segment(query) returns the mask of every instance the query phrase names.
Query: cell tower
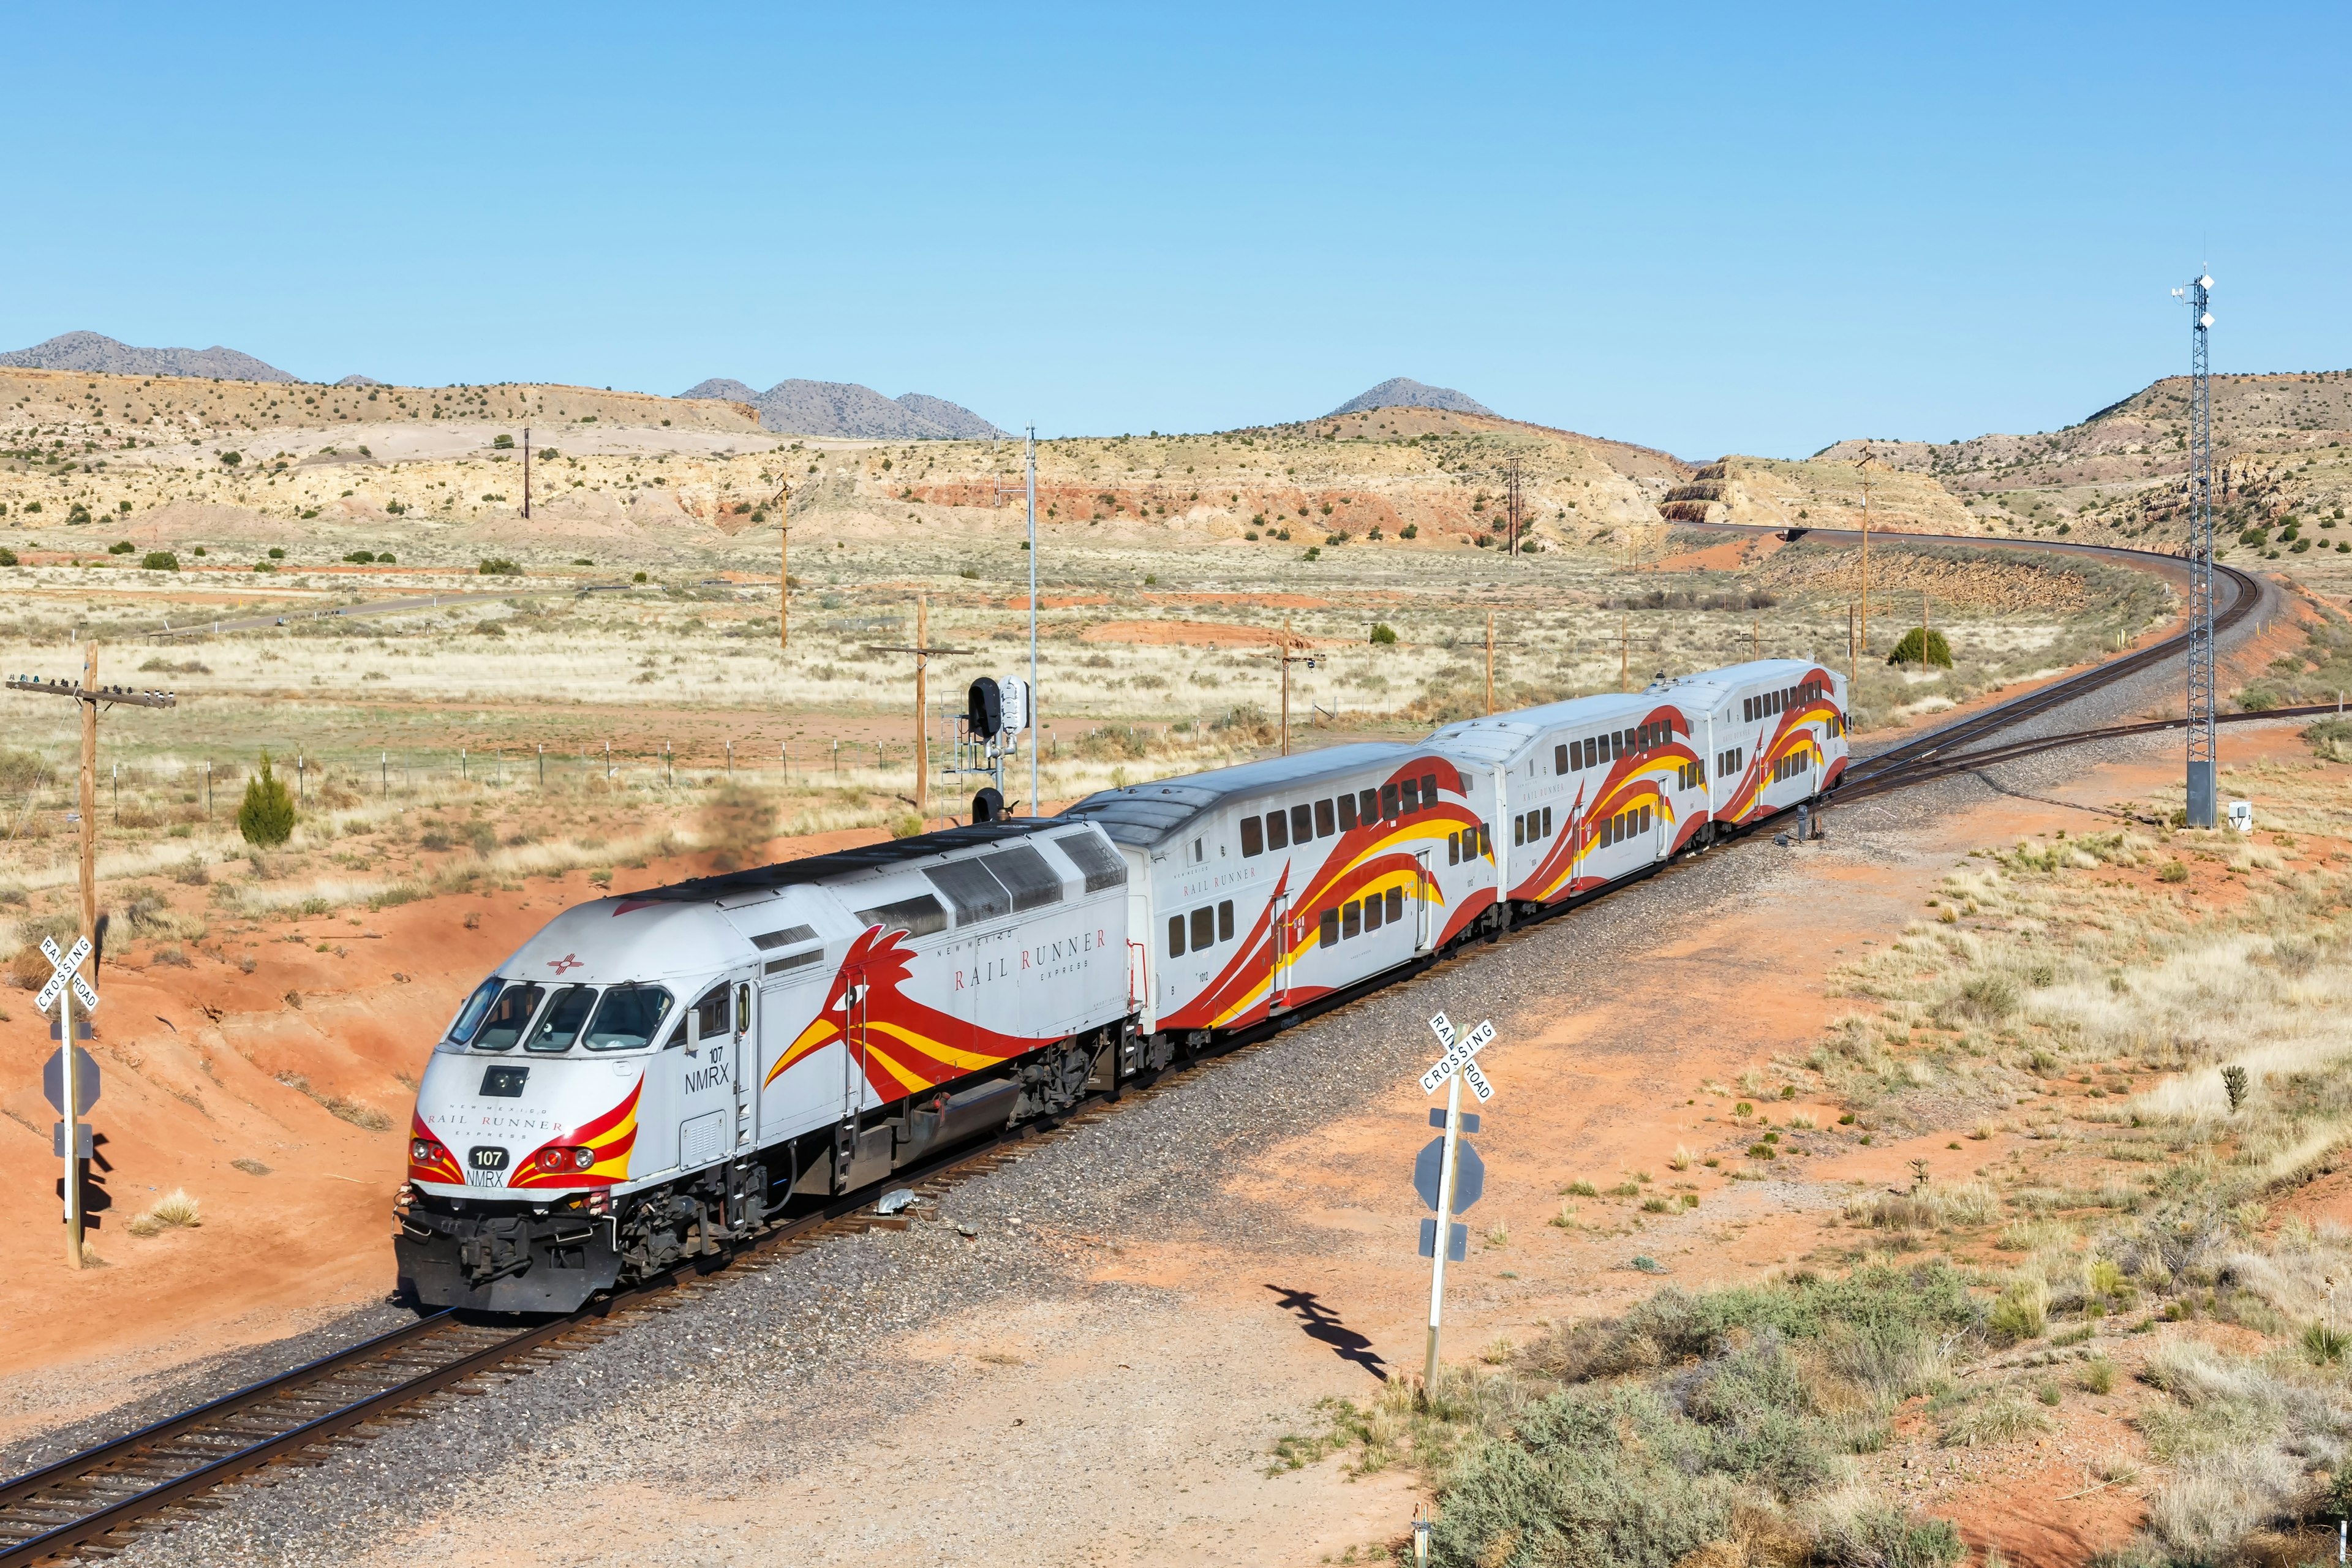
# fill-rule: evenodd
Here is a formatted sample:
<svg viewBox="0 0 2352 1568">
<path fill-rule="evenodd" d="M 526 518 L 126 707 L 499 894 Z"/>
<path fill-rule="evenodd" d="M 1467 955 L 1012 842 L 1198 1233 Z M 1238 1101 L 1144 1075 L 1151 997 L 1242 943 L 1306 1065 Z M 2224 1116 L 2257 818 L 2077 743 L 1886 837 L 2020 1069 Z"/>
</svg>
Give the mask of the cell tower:
<svg viewBox="0 0 2352 1568">
<path fill-rule="evenodd" d="M 2213 536 L 2209 340 L 2213 319 L 2210 310 L 2210 277 L 2200 273 L 2197 279 L 2172 293 L 2189 303 L 2192 318 L 2189 562 L 2190 577 L 2186 755 L 2186 821 L 2190 827 L 2211 828 L 2217 824 L 2217 712 L 2214 632 Z"/>
</svg>

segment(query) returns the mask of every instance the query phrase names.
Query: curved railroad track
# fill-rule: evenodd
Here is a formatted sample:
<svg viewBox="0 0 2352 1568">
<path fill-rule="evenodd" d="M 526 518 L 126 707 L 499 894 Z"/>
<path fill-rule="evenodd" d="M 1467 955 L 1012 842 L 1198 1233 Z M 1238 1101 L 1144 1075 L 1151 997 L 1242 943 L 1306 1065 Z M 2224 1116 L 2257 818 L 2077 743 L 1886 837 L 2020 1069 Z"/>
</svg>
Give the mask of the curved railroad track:
<svg viewBox="0 0 2352 1568">
<path fill-rule="evenodd" d="M 116 1554 L 143 1532 L 171 1527 L 177 1510 L 226 1506 L 206 1494 L 229 1484 L 266 1480 L 272 1466 L 320 1466 L 334 1447 L 361 1444 L 389 1422 L 425 1419 L 436 1398 L 484 1393 L 484 1383 L 522 1375 L 620 1331 L 628 1321 L 697 1299 L 709 1275 L 774 1266 L 827 1237 L 936 1216 L 936 1203 L 887 1217 L 871 1211 L 886 1191 L 904 1187 L 930 1199 L 1069 1128 L 1102 1119 L 1119 1100 L 1144 1100 L 1171 1089 L 1207 1062 L 1261 1047 L 1286 1029 L 1419 974 L 1454 955 L 1442 953 L 1326 998 L 1146 1079 L 1084 1099 L 1065 1115 L 1005 1131 L 790 1219 L 727 1251 L 696 1259 L 564 1315 L 523 1327 L 444 1310 L 0 1483 L 0 1568 Z M 1965 750 L 1973 743 L 2154 666 L 2180 649 L 2184 632 L 1859 760 L 1822 803 L 1867 797 L 2066 745 L 2181 728 L 2183 720 L 2147 721 Z M 2263 597 L 2263 584 L 2234 568 L 2217 568 L 2233 589 L 2216 636 L 2244 622 Z M 2177 558 L 2103 546 L 1965 541 L 2004 547 L 2067 551 L 2179 563 Z M 2320 715 L 2337 709 L 2305 708 L 2224 716 L 2223 722 Z M 1498 940 L 1515 940 L 1538 921 L 1517 923 Z M 1904 542 L 1946 536 L 1883 535 Z"/>
</svg>

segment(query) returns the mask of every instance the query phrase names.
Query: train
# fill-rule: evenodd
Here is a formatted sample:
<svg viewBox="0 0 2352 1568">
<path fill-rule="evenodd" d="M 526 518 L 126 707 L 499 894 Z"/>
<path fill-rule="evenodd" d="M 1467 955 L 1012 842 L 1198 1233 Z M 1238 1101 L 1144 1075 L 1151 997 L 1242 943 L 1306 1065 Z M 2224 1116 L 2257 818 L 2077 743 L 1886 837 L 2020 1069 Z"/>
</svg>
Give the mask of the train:
<svg viewBox="0 0 2352 1568">
<path fill-rule="evenodd" d="M 401 1292 L 422 1305 L 506 1313 L 569 1312 L 597 1294 L 727 1248 L 782 1214 L 871 1187 L 960 1143 L 1067 1112 L 1083 1100 L 1499 935 L 1811 801 L 1833 788 L 1847 763 L 1844 679 L 1806 660 L 1761 660 L 1450 724 L 1415 743 L 1350 743 L 1097 792 L 1051 817 L 1004 818 L 600 899 L 563 910 L 492 970 L 458 1009 L 421 1073 L 393 1236 Z"/>
</svg>

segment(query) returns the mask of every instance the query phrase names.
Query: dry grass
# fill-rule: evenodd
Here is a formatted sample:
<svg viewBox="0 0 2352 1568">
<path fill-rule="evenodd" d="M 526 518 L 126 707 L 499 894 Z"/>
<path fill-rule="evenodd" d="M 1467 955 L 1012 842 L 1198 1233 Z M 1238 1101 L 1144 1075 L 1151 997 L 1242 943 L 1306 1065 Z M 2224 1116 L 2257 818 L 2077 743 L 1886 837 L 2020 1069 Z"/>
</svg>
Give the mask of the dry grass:
<svg viewBox="0 0 2352 1568">
<path fill-rule="evenodd" d="M 131 1218 L 126 1226 L 131 1235 L 142 1237 L 152 1237 L 172 1228 L 197 1228 L 202 1223 L 199 1203 L 183 1189 L 174 1189 L 146 1210 Z"/>
</svg>

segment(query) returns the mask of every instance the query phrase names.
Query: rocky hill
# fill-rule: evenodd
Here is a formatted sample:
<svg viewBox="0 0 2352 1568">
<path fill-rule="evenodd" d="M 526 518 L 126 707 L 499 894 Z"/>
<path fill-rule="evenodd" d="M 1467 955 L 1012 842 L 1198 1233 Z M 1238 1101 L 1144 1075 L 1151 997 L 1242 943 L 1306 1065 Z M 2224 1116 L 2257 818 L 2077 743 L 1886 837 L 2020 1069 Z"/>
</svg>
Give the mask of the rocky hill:
<svg viewBox="0 0 2352 1568">
<path fill-rule="evenodd" d="M 270 383 L 293 383 L 298 378 L 255 357 L 218 345 L 206 349 L 133 347 L 90 331 L 67 332 L 27 349 L 0 354 L 0 367 L 42 369 L 133 376 L 170 376 Z"/>
<path fill-rule="evenodd" d="M 2179 548 L 2187 537 L 2183 489 L 2189 465 L 2189 382 L 2169 376 L 2057 432 L 1990 435 L 1944 444 L 1884 440 L 1840 442 L 1816 455 L 1813 463 L 1850 468 L 1866 449 L 1886 469 L 1932 479 L 1981 521 L 2010 531 L 2050 531 L 2158 548 Z M 2290 517 L 2334 511 L 2352 501 L 2352 370 L 2212 377 L 2217 515 L 2242 547 L 2272 548 L 2265 535 Z"/>
<path fill-rule="evenodd" d="M 1431 386 L 1405 377 L 1394 377 L 1381 383 L 1341 405 L 1326 418 L 1392 407 L 1431 408 L 1458 413 L 1492 416 L 1493 411 L 1460 392 L 1451 388 Z"/>
<path fill-rule="evenodd" d="M 732 378 L 710 378 L 679 395 L 683 399 L 718 399 L 744 404 L 756 410 L 763 427 L 779 433 L 862 439 L 982 439 L 1002 437 L 1008 434 L 971 411 L 947 400 L 914 392 L 892 400 L 862 384 L 788 379 L 761 393 Z"/>
</svg>

